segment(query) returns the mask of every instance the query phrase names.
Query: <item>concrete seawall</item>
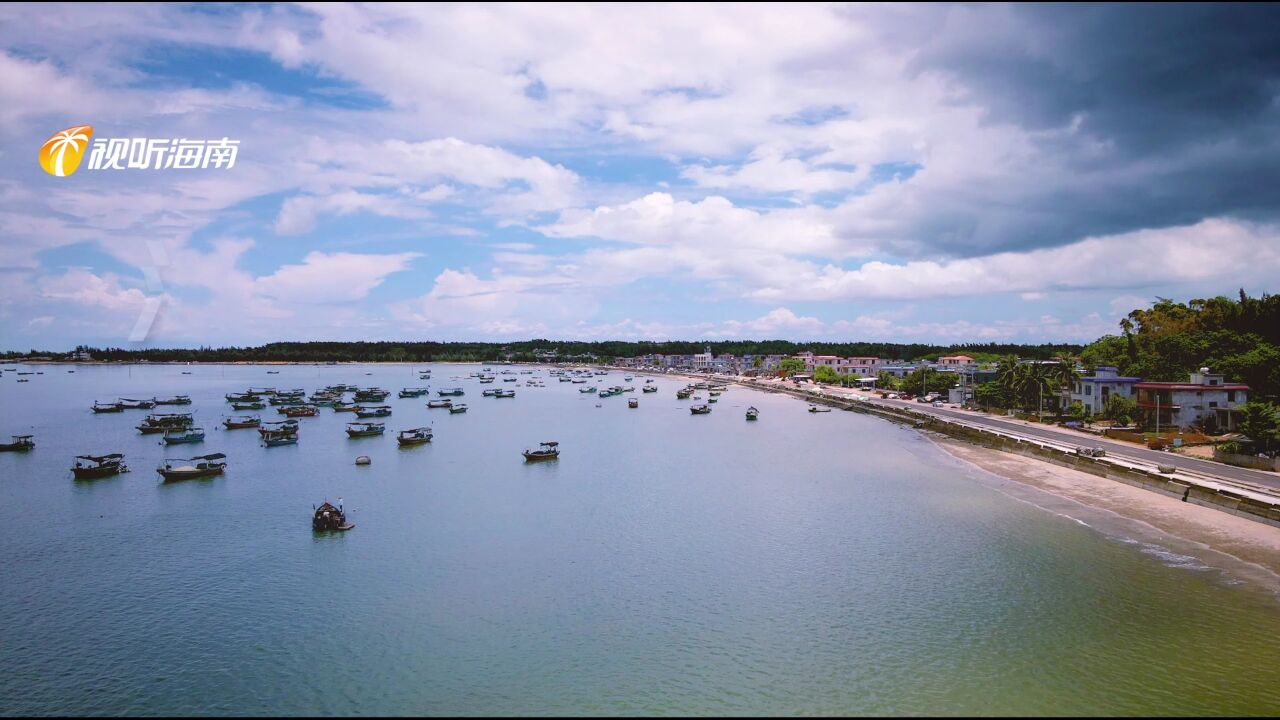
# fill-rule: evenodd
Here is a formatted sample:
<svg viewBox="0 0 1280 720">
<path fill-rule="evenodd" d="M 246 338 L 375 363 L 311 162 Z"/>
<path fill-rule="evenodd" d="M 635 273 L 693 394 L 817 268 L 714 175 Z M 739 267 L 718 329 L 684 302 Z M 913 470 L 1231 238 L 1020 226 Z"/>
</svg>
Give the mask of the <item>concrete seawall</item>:
<svg viewBox="0 0 1280 720">
<path fill-rule="evenodd" d="M 942 434 L 981 446 L 1037 459 L 1173 497 L 1189 503 L 1203 506 L 1280 528 L 1280 498 L 1272 499 L 1221 487 L 1217 483 L 1180 472 L 1165 474 L 1143 463 L 1112 457 L 1097 458 L 1079 455 L 1057 443 L 1021 438 L 990 429 L 981 429 L 907 409 L 891 408 L 861 401 L 832 398 L 783 387 L 764 387 L 748 383 L 744 387 L 796 396 L 808 402 L 877 416 L 885 419 Z"/>
</svg>

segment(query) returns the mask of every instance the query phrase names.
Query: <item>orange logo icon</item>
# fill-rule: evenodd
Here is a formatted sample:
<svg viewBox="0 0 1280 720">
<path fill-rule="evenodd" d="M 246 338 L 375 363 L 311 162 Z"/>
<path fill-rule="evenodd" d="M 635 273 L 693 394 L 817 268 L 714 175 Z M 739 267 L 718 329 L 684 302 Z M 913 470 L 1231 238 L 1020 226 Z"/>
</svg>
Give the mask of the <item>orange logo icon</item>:
<svg viewBox="0 0 1280 720">
<path fill-rule="evenodd" d="M 93 132 L 92 126 L 84 125 L 69 128 L 54 134 L 41 146 L 38 156 L 39 163 L 46 172 L 57 177 L 64 177 L 72 174 L 76 171 L 87 148 Z"/>
</svg>

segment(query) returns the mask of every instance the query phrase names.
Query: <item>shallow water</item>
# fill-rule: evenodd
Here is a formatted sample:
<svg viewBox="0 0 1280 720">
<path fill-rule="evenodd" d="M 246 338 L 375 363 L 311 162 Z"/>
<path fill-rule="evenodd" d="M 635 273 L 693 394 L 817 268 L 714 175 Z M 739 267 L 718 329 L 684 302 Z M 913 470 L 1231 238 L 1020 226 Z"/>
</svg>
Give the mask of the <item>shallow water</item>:
<svg viewBox="0 0 1280 720">
<path fill-rule="evenodd" d="M 913 430 L 849 412 L 806 413 L 803 402 L 734 387 L 707 416 L 692 416 L 673 393 L 684 382 L 663 378 L 655 395 L 615 371 L 595 384 L 634 384 L 632 393 L 602 400 L 540 373 L 548 387 L 481 385 L 466 376 L 481 366 L 434 365 L 432 381 L 418 381 L 414 368 L 428 366 L 43 366 L 29 384 L 2 378 L 3 433 L 34 432 L 34 452 L 0 454 L 0 713 L 147 714 L 1274 714 L 1280 712 L 1280 606 L 1274 597 L 1211 572 L 1151 544 L 1121 539 L 997 491 Z M 262 448 L 255 431 L 215 429 L 229 409 L 222 394 L 257 385 L 311 390 L 340 381 L 392 390 L 388 435 L 349 440 L 342 431 L 351 414 L 304 418 L 296 446 Z M 226 452 L 226 476 L 204 481 L 162 484 L 153 469 L 167 450 L 134 429 L 146 411 L 92 415 L 92 400 L 187 393 L 208 436 L 203 444 L 168 448 L 169 457 Z M 134 472 L 106 480 L 73 482 L 68 471 L 74 454 L 124 452 Z M 467 388 L 465 416 L 425 408 L 427 398 L 397 400 L 394 390 L 429 384 L 433 389 L 457 385 Z M 313 503 L 342 498 L 357 529 L 335 536 L 314 535 L 308 526 Z M 524 464 L 519 451 L 542 440 L 559 440 L 563 458 L 552 463 Z M 433 423 L 433 443 L 402 451 L 393 430 Z M 513 401 L 480 397 L 481 388 L 514 386 Z M 745 407 L 760 407 L 761 419 L 748 423 Z"/>
</svg>

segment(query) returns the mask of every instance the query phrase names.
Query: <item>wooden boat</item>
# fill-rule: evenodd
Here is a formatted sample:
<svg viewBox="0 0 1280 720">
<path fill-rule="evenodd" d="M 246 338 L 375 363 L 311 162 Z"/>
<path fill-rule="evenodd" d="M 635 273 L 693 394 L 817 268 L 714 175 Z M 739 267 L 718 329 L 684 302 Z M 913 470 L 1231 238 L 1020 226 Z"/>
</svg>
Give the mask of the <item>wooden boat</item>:
<svg viewBox="0 0 1280 720">
<path fill-rule="evenodd" d="M 262 410 L 265 406 L 261 401 L 255 401 L 251 402 L 232 402 L 232 408 L 237 411 L 256 410 Z"/>
<path fill-rule="evenodd" d="M 467 406 L 464 404 L 457 404 L 459 405 L 454 405 L 449 408 L 449 412 L 452 414 L 461 414 L 467 412 Z"/>
<path fill-rule="evenodd" d="M 514 377 L 511 377 L 507 378 L 503 378 L 503 382 L 518 382 L 518 378 Z"/>
<path fill-rule="evenodd" d="M 389 395 L 388 391 L 375 388 L 363 390 L 358 391 L 354 394 L 353 399 L 356 403 L 369 402 L 382 402 Z"/>
<path fill-rule="evenodd" d="M 314 508 L 313 523 L 313 531 L 320 532 L 346 531 L 355 528 L 354 524 L 347 522 L 344 511 L 340 506 L 336 507 L 326 501 L 318 508 Z"/>
<path fill-rule="evenodd" d="M 260 403 L 262 396 L 252 393 L 229 393 L 224 396 L 228 402 L 237 403 Z"/>
<path fill-rule="evenodd" d="M 303 397 L 285 396 L 276 396 L 269 399 L 268 402 L 271 406 L 283 406 L 285 407 L 303 405 L 304 401 Z"/>
<path fill-rule="evenodd" d="M 431 441 L 433 435 L 432 430 L 428 427 L 423 427 L 407 430 L 403 430 L 398 433 L 397 441 L 400 446 L 410 446 L 422 444 Z"/>
<path fill-rule="evenodd" d="M 634 398 L 629 398 L 628 401 L 628 407 L 633 409 L 638 408 L 639 404 L 638 399 Z"/>
<path fill-rule="evenodd" d="M 261 424 L 261 420 L 259 416 L 253 415 L 241 416 L 237 418 L 227 418 L 223 420 L 223 424 L 226 429 L 239 429 L 258 428 Z"/>
<path fill-rule="evenodd" d="M 831 412 L 831 408 L 820 408 L 817 406 L 811 406 L 808 408 L 808 412 L 813 413 L 822 413 Z"/>
<path fill-rule="evenodd" d="M 450 388 L 438 390 L 438 394 L 440 397 L 457 396 L 462 396 L 465 394 L 463 389 L 455 387 L 456 388 Z"/>
<path fill-rule="evenodd" d="M 193 415 L 189 413 L 172 413 L 166 414 L 157 413 L 149 414 L 137 428 L 143 434 L 158 434 L 173 429 L 184 429 L 190 427 L 193 423 Z"/>
<path fill-rule="evenodd" d="M 172 397 L 163 399 L 156 398 L 154 401 L 156 405 L 189 405 L 193 403 L 188 395 L 177 395 Z"/>
<path fill-rule="evenodd" d="M 123 406 L 119 403 L 99 403 L 95 401 L 92 407 L 93 413 L 118 413 L 123 411 Z"/>
<path fill-rule="evenodd" d="M 557 459 L 559 455 L 558 442 L 541 442 L 539 450 L 531 450 L 527 449 L 522 452 L 526 462 L 532 462 Z"/>
<path fill-rule="evenodd" d="M 708 404 L 702 404 L 700 405 L 695 405 L 690 407 L 691 414 L 698 415 L 704 414 L 708 414 L 712 411 Z"/>
<path fill-rule="evenodd" d="M 272 396 L 278 393 L 277 389 L 268 387 L 266 388 L 249 388 L 244 392 L 247 394 L 267 396 Z"/>
<path fill-rule="evenodd" d="M 677 390 L 676 395 L 677 399 L 688 399 L 691 395 L 693 391 L 685 389 L 686 390 Z"/>
<path fill-rule="evenodd" d="M 194 443 L 203 441 L 205 437 L 204 429 L 196 427 L 188 427 L 186 428 L 179 428 L 165 429 L 163 437 L 163 441 L 166 445 Z"/>
<path fill-rule="evenodd" d="M 746 412 L 746 420 L 750 421 L 754 421 L 758 419 L 759 411 L 754 407 L 749 407 Z"/>
<path fill-rule="evenodd" d="M 718 402 L 718 398 L 716 397 L 711 397 L 706 401 L 709 403 L 714 403 Z"/>
<path fill-rule="evenodd" d="M 651 385 L 647 385 L 642 388 L 642 393 L 653 393 L 658 392 L 658 387 Z"/>
<path fill-rule="evenodd" d="M 279 374 L 279 371 L 267 371 L 266 375 L 267 374 Z"/>
<path fill-rule="evenodd" d="M 719 390 L 709 390 L 709 395 L 713 397 L 719 396 L 722 392 Z"/>
<path fill-rule="evenodd" d="M 84 455 L 76 457 L 72 470 L 74 478 L 78 480 L 96 479 L 108 477 L 130 471 L 123 461 L 123 454 L 114 453 L 101 456 Z"/>
<path fill-rule="evenodd" d="M 318 407 L 307 405 L 282 407 L 279 412 L 289 418 L 304 417 L 314 417 L 318 415 Z"/>
<path fill-rule="evenodd" d="M 491 384 L 495 382 L 495 378 L 489 378 L 480 378 L 479 381 L 480 384 Z"/>
<path fill-rule="evenodd" d="M 429 388 L 405 388 L 398 392 L 398 398 L 414 398 L 419 397 L 429 392 Z"/>
<path fill-rule="evenodd" d="M 334 412 L 356 412 L 360 407 L 358 404 L 339 401 L 332 405 Z"/>
<path fill-rule="evenodd" d="M 496 389 L 486 389 L 482 392 L 482 396 L 487 397 L 492 397 L 497 395 L 500 390 L 495 388 Z"/>
<path fill-rule="evenodd" d="M 439 399 L 437 400 L 432 400 L 427 403 L 428 408 L 452 408 L 452 401 L 445 399 Z"/>
<path fill-rule="evenodd" d="M 596 393 L 597 391 L 596 386 L 591 386 L 587 387 L 578 389 L 580 393 Z"/>
<path fill-rule="evenodd" d="M 154 400 L 141 400 L 125 398 L 120 398 L 118 402 L 124 409 L 151 409 L 155 407 L 156 403 Z"/>
<path fill-rule="evenodd" d="M 261 435 L 261 441 L 265 447 L 272 447 L 297 444 L 298 440 L 298 434 L 296 431 L 276 430 L 269 430 Z"/>
<path fill-rule="evenodd" d="M 366 418 L 387 417 L 391 415 L 392 411 L 390 406 L 374 406 L 357 409 L 355 414 L 359 418 Z"/>
<path fill-rule="evenodd" d="M 341 402 L 340 398 L 333 396 L 312 395 L 308 400 L 309 404 L 319 407 L 334 407 L 337 403 Z"/>
<path fill-rule="evenodd" d="M 13 435 L 13 443 L 0 443 L 0 451 L 5 452 L 25 452 L 34 449 L 35 446 L 32 435 Z"/>
<path fill-rule="evenodd" d="M 167 481 L 172 481 L 210 477 L 223 474 L 226 466 L 225 454 L 220 453 L 185 459 L 165 459 L 156 471 Z"/>
<path fill-rule="evenodd" d="M 384 423 L 348 423 L 346 432 L 350 438 L 378 436 L 385 432 L 385 427 Z"/>
<path fill-rule="evenodd" d="M 500 390 L 493 396 L 496 398 L 513 398 L 517 395 L 515 390 Z"/>
<path fill-rule="evenodd" d="M 297 419 L 291 419 L 285 421 L 262 423 L 258 430 L 261 435 L 265 435 L 271 432 L 287 432 L 297 434 L 299 427 Z"/>
</svg>

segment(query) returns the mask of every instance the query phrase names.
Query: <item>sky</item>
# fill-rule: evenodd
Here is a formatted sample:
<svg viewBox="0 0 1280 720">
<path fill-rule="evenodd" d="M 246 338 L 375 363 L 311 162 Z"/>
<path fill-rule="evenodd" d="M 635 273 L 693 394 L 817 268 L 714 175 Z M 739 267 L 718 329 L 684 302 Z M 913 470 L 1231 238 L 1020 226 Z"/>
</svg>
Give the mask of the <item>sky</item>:
<svg viewBox="0 0 1280 720">
<path fill-rule="evenodd" d="M 1161 297 L 1179 299 L 1280 290 L 1280 5 L 981 5 L 64 5 L 10 3 L 0 6 L 0 349 L 236 345 L 290 340 L 743 339 L 920 342 L 1086 342 L 1117 330 L 1120 317 Z M 88 170 L 57 178 L 41 169 L 36 154 L 51 134 L 91 124 L 95 138 L 238 139 L 238 159 L 232 168 Z"/>
</svg>

